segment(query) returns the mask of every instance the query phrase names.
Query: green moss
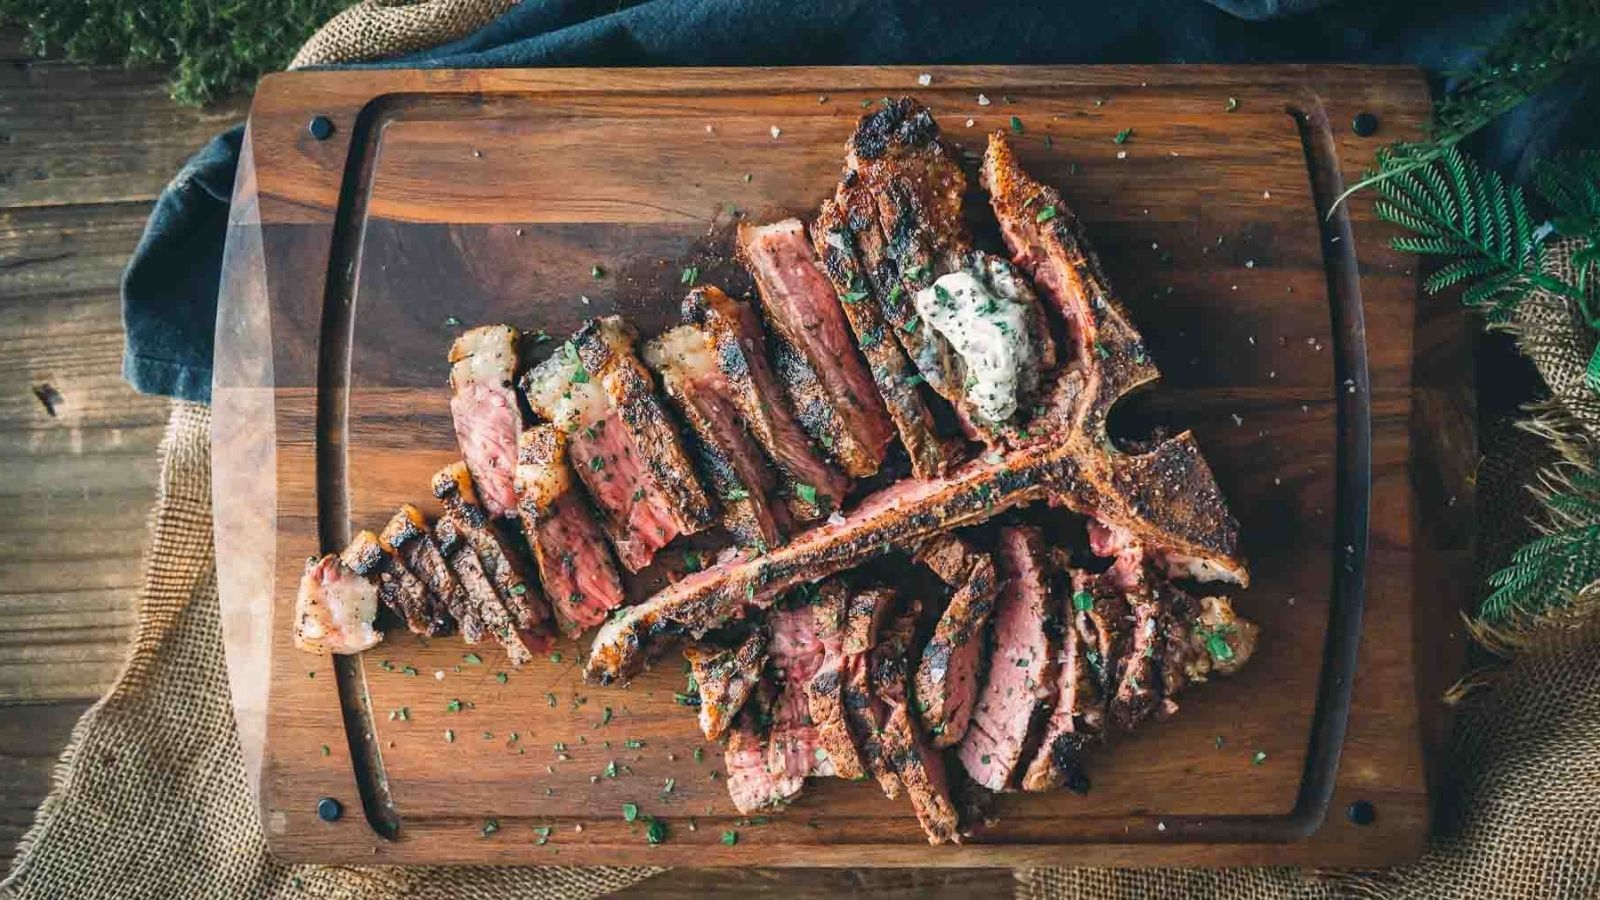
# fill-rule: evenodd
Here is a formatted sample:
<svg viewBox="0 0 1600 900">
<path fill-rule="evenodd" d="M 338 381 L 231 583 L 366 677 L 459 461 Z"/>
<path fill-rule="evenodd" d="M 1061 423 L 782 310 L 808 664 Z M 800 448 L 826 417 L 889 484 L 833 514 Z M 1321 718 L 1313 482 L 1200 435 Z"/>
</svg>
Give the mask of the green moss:
<svg viewBox="0 0 1600 900">
<path fill-rule="evenodd" d="M 118 63 L 130 68 L 169 68 L 171 93 L 180 102 L 197 105 L 216 100 L 235 92 L 252 90 L 259 75 L 284 68 L 302 42 L 330 17 L 351 4 L 353 0 L 270 0 L 264 3 L 241 0 L 0 0 L 0 23 L 26 28 L 30 52 L 85 63 Z"/>
</svg>

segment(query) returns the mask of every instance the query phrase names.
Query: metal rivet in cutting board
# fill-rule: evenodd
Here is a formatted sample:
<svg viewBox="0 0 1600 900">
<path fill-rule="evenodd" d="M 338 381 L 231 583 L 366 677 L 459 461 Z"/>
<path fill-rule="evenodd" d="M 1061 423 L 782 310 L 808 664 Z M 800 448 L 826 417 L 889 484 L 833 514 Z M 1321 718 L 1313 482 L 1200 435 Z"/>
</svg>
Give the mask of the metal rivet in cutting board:
<svg viewBox="0 0 1600 900">
<path fill-rule="evenodd" d="M 342 816 L 342 805 L 337 799 L 330 797 L 324 797 L 319 800 L 317 806 L 317 814 L 323 821 L 334 822 Z"/>
<path fill-rule="evenodd" d="M 332 135 L 334 128 L 333 122 L 327 116 L 319 115 L 312 118 L 308 124 L 308 131 L 313 138 L 320 141 L 325 140 Z"/>
<path fill-rule="evenodd" d="M 1358 136 L 1369 137 L 1377 132 L 1379 125 L 1379 120 L 1377 116 L 1369 112 L 1363 112 L 1354 117 L 1352 124 L 1352 129 Z"/>
<path fill-rule="evenodd" d="M 1359 826 L 1371 825 L 1376 819 L 1376 811 L 1374 806 L 1370 801 L 1359 800 L 1351 803 L 1347 808 L 1346 814 L 1349 821 Z"/>
</svg>

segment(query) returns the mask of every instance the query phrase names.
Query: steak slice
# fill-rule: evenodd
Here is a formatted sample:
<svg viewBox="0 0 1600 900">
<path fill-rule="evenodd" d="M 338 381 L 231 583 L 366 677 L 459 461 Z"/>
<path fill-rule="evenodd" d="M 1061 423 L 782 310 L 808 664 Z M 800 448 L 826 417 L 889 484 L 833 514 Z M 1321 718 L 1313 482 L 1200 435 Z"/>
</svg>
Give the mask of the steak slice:
<svg viewBox="0 0 1600 900">
<path fill-rule="evenodd" d="M 950 402 L 968 433 L 994 446 L 1005 428 L 1020 423 L 1038 391 L 1040 376 L 1055 366 L 1056 356 L 1045 313 L 1026 284 L 1006 261 L 973 249 L 961 213 L 968 182 L 928 110 L 911 98 L 901 98 L 863 117 L 847 145 L 848 178 L 836 196 L 844 204 L 852 193 L 872 199 L 882 237 L 881 252 L 888 261 L 868 263 L 874 270 L 899 275 L 879 298 L 887 320 L 931 389 Z"/>
<path fill-rule="evenodd" d="M 873 238 L 878 237 L 875 220 L 848 218 L 840 205 L 831 199 L 824 202 L 812 231 L 815 248 L 826 272 L 843 302 L 843 308 L 882 400 L 906 450 L 915 478 L 933 478 L 944 474 L 960 459 L 961 449 L 957 443 L 939 436 L 933 417 L 917 384 L 922 381 L 885 321 L 881 306 L 886 290 L 880 281 L 866 272 L 857 258 L 858 233 L 865 232 Z M 901 290 L 891 273 L 888 291 Z"/>
<path fill-rule="evenodd" d="M 819 729 L 811 717 L 806 688 L 822 666 L 824 657 L 818 619 L 808 604 L 789 604 L 773 609 L 768 619 L 772 635 L 769 647 L 769 661 L 778 690 L 768 740 L 768 767 L 775 777 L 802 780 L 810 775 L 827 776 L 835 774 L 833 762 L 821 745 Z"/>
<path fill-rule="evenodd" d="M 448 621 L 433 618 L 433 604 L 426 587 L 401 561 L 393 548 L 381 541 L 378 535 L 367 529 L 356 534 L 341 556 L 344 565 L 376 585 L 380 601 L 402 619 L 411 632 L 429 636 L 437 634 L 448 625 Z"/>
<path fill-rule="evenodd" d="M 700 328 L 688 324 L 671 329 L 643 346 L 642 358 L 660 378 L 665 393 L 692 432 L 691 445 L 714 492 L 721 498 L 721 523 L 740 546 L 776 546 L 784 542 L 784 530 L 769 498 L 777 488 L 777 480 L 758 446 L 742 422 L 739 409 L 733 400 L 734 388 L 717 366 L 710 340 Z"/>
<path fill-rule="evenodd" d="M 841 701 L 845 720 L 861 759 L 877 780 L 889 799 L 897 799 L 901 789 L 899 779 L 883 746 L 882 736 L 885 706 L 874 698 L 869 679 L 872 652 L 885 621 L 895 613 L 899 598 L 891 587 L 876 587 L 863 590 L 852 596 L 846 610 L 841 642 L 840 680 L 842 684 Z"/>
<path fill-rule="evenodd" d="M 1036 528 L 1007 526 L 1000 530 L 997 558 L 1003 582 L 993 613 L 993 648 L 988 674 L 977 697 L 969 728 L 958 746 L 958 757 L 969 775 L 979 784 L 995 792 L 1014 789 L 1025 754 L 1033 749 L 1029 732 L 1037 734 L 1055 699 L 1057 684 L 1055 635 L 1060 633 L 1062 618 L 1048 584 L 1042 537 Z"/>
<path fill-rule="evenodd" d="M 718 740 L 727 732 L 737 713 L 744 705 L 759 682 L 767 661 L 768 634 L 764 628 L 752 629 L 736 648 L 685 647 L 684 654 L 689 663 L 699 696 L 699 722 L 702 732 L 708 740 Z"/>
<path fill-rule="evenodd" d="M 512 663 L 519 666 L 550 646 L 554 640 L 544 599 L 534 587 L 531 591 L 523 576 L 520 561 L 506 550 L 484 508 L 479 505 L 466 464 L 458 461 L 437 472 L 431 481 L 433 490 L 446 512 L 435 524 L 434 535 L 442 554 L 475 605 L 484 628 L 501 643 Z"/>
<path fill-rule="evenodd" d="M 1122 395 L 1159 379 L 1159 372 L 1084 238 L 1082 224 L 1055 189 L 1035 181 L 1021 169 L 1004 135 L 991 135 L 981 177 L 1013 261 L 1032 279 L 1036 289 L 1065 321 L 1067 340 L 1063 369 L 1029 432 L 1038 439 L 1059 440 L 1062 435 L 1080 436 L 1083 442 L 1076 455 L 1084 464 L 1083 478 L 1094 486 L 1095 502 L 1076 507 L 1167 561 L 1168 567 L 1203 581 L 1229 581 L 1248 587 L 1248 568 L 1238 552 L 1238 526 L 1188 432 L 1131 454 L 1097 451 L 1109 410 Z"/>
<path fill-rule="evenodd" d="M 466 599 L 465 618 L 458 616 L 463 639 L 468 643 L 477 643 L 497 628 L 509 628 L 510 618 L 486 574 L 473 548 L 451 518 L 447 516 L 435 520 L 432 536 L 447 566 L 455 577 Z M 515 663 L 519 665 L 530 656 L 508 649 Z"/>
<path fill-rule="evenodd" d="M 713 286 L 695 288 L 683 304 L 683 320 L 703 330 L 711 346 L 714 362 L 732 390 L 731 396 L 748 429 L 781 474 L 790 509 L 795 519 L 806 521 L 821 518 L 841 508 L 851 480 L 829 464 L 795 414 L 767 357 L 764 333 L 754 306 L 734 299 Z"/>
<path fill-rule="evenodd" d="M 915 681 L 921 723 L 928 732 L 933 748 L 954 746 L 963 738 L 969 725 L 982 674 L 985 626 L 993 609 L 998 585 L 992 559 L 950 533 L 933 538 L 920 549 L 916 557 L 954 590 L 921 655 Z"/>
<path fill-rule="evenodd" d="M 515 500 L 513 482 L 517 440 L 523 425 L 513 381 L 518 363 L 518 330 L 508 325 L 489 325 L 468 330 L 456 338 L 449 351 L 452 420 L 462 455 L 481 492 L 484 507 L 492 518 L 512 516 Z"/>
<path fill-rule="evenodd" d="M 565 436 L 555 426 L 531 427 L 520 436 L 515 485 L 518 496 L 517 509 L 525 536 L 532 550 L 541 581 L 560 630 L 571 637 L 600 622 L 625 599 L 621 581 L 588 504 L 574 488 L 572 472 L 567 460 Z"/>
<path fill-rule="evenodd" d="M 844 706 L 845 654 L 845 636 L 846 618 L 852 599 L 844 583 L 834 578 L 820 583 L 808 606 L 813 617 L 823 658 L 814 675 L 804 686 L 811 721 L 816 725 L 819 745 L 833 764 L 834 774 L 844 779 L 857 780 L 866 777 L 866 768 L 851 734 Z"/>
<path fill-rule="evenodd" d="M 738 231 L 739 249 L 758 286 L 766 318 L 776 336 L 793 350 L 792 364 L 797 374 L 787 382 L 791 385 L 803 382 L 802 366 L 813 374 L 820 390 L 795 401 L 814 437 L 825 444 L 847 473 L 857 478 L 873 475 L 881 465 L 895 432 L 867 367 L 850 338 L 851 332 L 833 285 L 822 272 L 801 220 L 791 218 L 761 227 L 741 222 Z M 806 414 L 820 400 L 822 408 L 809 423 Z"/>
<path fill-rule="evenodd" d="M 931 844 L 960 842 L 959 817 L 950 797 L 942 755 L 921 740 L 907 706 L 908 654 L 911 650 L 920 606 L 914 604 L 886 629 L 872 653 L 869 681 L 876 700 L 882 705 L 882 747 Z"/>
<path fill-rule="evenodd" d="M 309 559 L 298 588 L 295 611 L 294 645 L 299 649 L 322 654 L 349 655 L 359 653 L 381 642 L 383 634 L 374 627 L 378 606 L 378 591 L 375 585 L 342 563 L 338 555 L 328 554 L 320 558 Z"/>
<path fill-rule="evenodd" d="M 453 619 L 468 642 L 476 642 L 481 624 L 467 597 L 466 592 L 447 564 L 432 536 L 422 512 L 413 504 L 404 504 L 386 525 L 379 539 L 386 545 L 393 548 L 405 565 L 427 588 L 432 599 L 430 620 L 436 621 Z"/>
<path fill-rule="evenodd" d="M 1077 793 L 1086 793 L 1089 783 L 1082 764 L 1082 755 L 1086 746 L 1103 732 L 1106 698 L 1100 672 L 1104 671 L 1099 623 L 1091 617 L 1096 602 L 1089 590 L 1091 578 L 1087 573 L 1075 570 L 1070 573 L 1069 591 L 1071 595 L 1064 603 L 1068 625 L 1063 629 L 1056 673 L 1054 707 L 1040 739 L 1038 752 L 1020 781 L 1023 790 L 1031 792 L 1047 791 L 1065 785 Z"/>
<path fill-rule="evenodd" d="M 570 341 L 524 377 L 523 386 L 533 411 L 568 433 L 571 462 L 597 508 L 620 561 L 632 572 L 650 564 L 656 552 L 681 534 L 696 533 L 714 521 L 712 508 L 679 442 L 676 429 L 655 399 L 651 378 L 632 352 L 633 331 L 618 318 L 610 317 L 587 322 Z"/>
<path fill-rule="evenodd" d="M 727 733 L 724 756 L 728 792 L 736 808 L 743 814 L 781 805 L 799 794 L 803 786 L 803 777 L 784 770 L 775 771 L 769 767 L 769 748 L 763 725 L 770 717 L 773 700 L 771 686 L 764 682 L 736 717 L 733 726 Z"/>
</svg>

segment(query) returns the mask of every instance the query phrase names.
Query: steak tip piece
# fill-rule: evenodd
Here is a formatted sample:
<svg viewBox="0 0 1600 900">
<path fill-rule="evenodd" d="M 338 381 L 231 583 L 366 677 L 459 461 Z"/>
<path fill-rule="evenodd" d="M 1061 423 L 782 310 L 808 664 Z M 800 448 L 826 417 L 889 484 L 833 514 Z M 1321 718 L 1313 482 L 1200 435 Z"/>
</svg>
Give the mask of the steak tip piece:
<svg viewBox="0 0 1600 900">
<path fill-rule="evenodd" d="M 309 558 L 298 587 L 295 610 L 294 644 L 298 649 L 319 654 L 352 655 L 370 648 L 381 642 L 383 635 L 374 626 L 378 605 L 378 588 L 344 564 L 338 555 L 330 553 L 320 558 Z"/>
</svg>

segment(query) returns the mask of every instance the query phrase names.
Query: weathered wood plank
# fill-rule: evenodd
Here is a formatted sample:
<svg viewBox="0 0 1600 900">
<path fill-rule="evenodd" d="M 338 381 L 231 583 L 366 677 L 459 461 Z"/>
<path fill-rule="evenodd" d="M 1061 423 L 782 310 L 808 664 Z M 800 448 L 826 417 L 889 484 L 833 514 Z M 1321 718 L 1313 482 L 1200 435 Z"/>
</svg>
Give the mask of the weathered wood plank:
<svg viewBox="0 0 1600 900">
<path fill-rule="evenodd" d="M 47 704 L 0 705 L 0 871 L 8 868 L 18 842 L 32 824 L 36 808 L 48 793 L 51 775 L 60 752 L 65 745 L 77 720 L 89 706 L 87 702 L 63 702 Z"/>
</svg>

